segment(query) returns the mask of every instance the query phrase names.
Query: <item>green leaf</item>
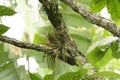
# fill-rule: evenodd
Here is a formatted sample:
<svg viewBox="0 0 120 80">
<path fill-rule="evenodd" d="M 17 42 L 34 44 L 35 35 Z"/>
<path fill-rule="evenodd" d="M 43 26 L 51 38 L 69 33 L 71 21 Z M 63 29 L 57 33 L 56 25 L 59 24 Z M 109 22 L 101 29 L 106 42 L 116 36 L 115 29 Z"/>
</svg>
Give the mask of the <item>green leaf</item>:
<svg viewBox="0 0 120 80">
<path fill-rule="evenodd" d="M 70 35 L 71 35 L 75 42 L 78 47 L 78 48 L 82 53 L 86 53 L 87 50 L 91 43 L 90 38 L 90 36 L 88 32 L 86 31 L 81 31 L 76 28 L 69 28 Z"/>
<path fill-rule="evenodd" d="M 108 50 L 104 51 L 103 51 L 97 47 L 94 49 L 94 50 L 87 54 L 87 58 L 90 63 L 97 69 L 99 69 L 109 62 L 112 58 L 112 52 L 110 48 Z"/>
<path fill-rule="evenodd" d="M 59 80 L 82 80 L 87 73 L 88 71 L 88 69 L 79 69 L 78 71 L 74 72 L 68 72 L 61 75 L 58 79 Z"/>
<path fill-rule="evenodd" d="M 13 62 L 10 62 L 4 65 L 5 66 L 0 67 L 0 80 L 19 80 L 16 70 L 14 66 Z"/>
<path fill-rule="evenodd" d="M 106 71 L 101 71 L 103 72 L 98 72 L 93 74 L 87 77 L 91 78 L 102 77 L 110 78 L 119 79 L 120 79 L 120 74 L 114 72 Z"/>
<path fill-rule="evenodd" d="M 52 26 L 45 26 L 43 27 L 36 28 L 36 32 L 37 31 L 34 35 L 34 39 L 33 42 L 37 44 L 45 44 L 49 43 L 48 38 L 47 39 L 48 34 L 54 33 L 52 32 L 54 31 Z"/>
<path fill-rule="evenodd" d="M 7 61 L 9 61 L 8 53 L 5 51 L 4 52 L 4 47 L 3 43 L 0 43 L 0 65 L 6 64 Z"/>
<path fill-rule="evenodd" d="M 105 46 L 110 44 L 119 39 L 116 37 L 110 36 L 108 37 L 104 38 L 106 39 L 101 40 L 98 46 Z"/>
<path fill-rule="evenodd" d="M 54 75 L 50 74 L 48 75 L 46 75 L 43 80 L 54 80 Z"/>
<path fill-rule="evenodd" d="M 45 44 L 47 42 L 47 38 L 46 35 L 36 33 L 34 34 L 34 38 L 33 42 L 37 44 Z"/>
<path fill-rule="evenodd" d="M 96 43 L 92 43 L 94 44 L 90 47 L 91 49 L 90 48 L 88 55 L 87 53 L 87 58 L 92 65 L 97 69 L 99 69 L 109 62 L 113 57 L 112 55 L 111 44 L 112 43 L 118 39 L 114 37 L 108 37 Z"/>
<path fill-rule="evenodd" d="M 31 80 L 42 80 L 42 77 L 38 74 L 33 73 L 35 74 L 32 73 L 29 73 L 30 75 Z"/>
<path fill-rule="evenodd" d="M 63 2 L 59 2 L 60 7 L 59 8 L 60 12 L 64 14 L 65 13 L 66 13 L 69 8 L 69 7 L 64 4 Z"/>
<path fill-rule="evenodd" d="M 74 34 L 82 37 L 83 38 L 87 39 L 85 40 L 90 40 L 91 37 L 90 36 L 88 31 L 86 30 L 84 30 L 82 31 L 77 28 L 69 27 L 68 29 L 70 33 L 70 34 Z"/>
<path fill-rule="evenodd" d="M 13 10 L 11 8 L 0 5 L 0 16 L 10 16 L 15 14 L 16 12 Z"/>
<path fill-rule="evenodd" d="M 58 80 L 72 80 L 72 78 L 78 73 L 74 72 L 68 72 L 66 73 L 65 73 L 61 76 L 60 76 Z"/>
<path fill-rule="evenodd" d="M 9 27 L 6 26 L 2 24 L 0 24 L 0 35 L 1 35 L 6 32 L 8 31 Z"/>
<path fill-rule="evenodd" d="M 120 48 L 119 47 L 120 41 L 118 40 L 114 42 L 111 47 L 112 51 L 112 56 L 117 59 L 119 59 L 120 57 Z"/>
<path fill-rule="evenodd" d="M 120 11 L 120 4 L 119 0 L 108 0 L 107 3 L 107 7 L 108 11 L 111 15 L 111 18 L 115 21 L 120 25 L 120 13 L 119 15 Z"/>
<path fill-rule="evenodd" d="M 82 17 L 78 14 L 71 12 L 69 13 L 67 13 L 67 14 L 63 16 L 65 23 L 70 26 L 77 27 L 85 27 L 89 28 L 93 25 L 87 21 Z M 85 23 L 85 24 L 84 25 L 84 23 Z"/>
<path fill-rule="evenodd" d="M 90 9 L 94 12 L 98 12 L 102 10 L 105 6 L 107 2 L 107 0 L 92 0 L 90 7 Z"/>
</svg>

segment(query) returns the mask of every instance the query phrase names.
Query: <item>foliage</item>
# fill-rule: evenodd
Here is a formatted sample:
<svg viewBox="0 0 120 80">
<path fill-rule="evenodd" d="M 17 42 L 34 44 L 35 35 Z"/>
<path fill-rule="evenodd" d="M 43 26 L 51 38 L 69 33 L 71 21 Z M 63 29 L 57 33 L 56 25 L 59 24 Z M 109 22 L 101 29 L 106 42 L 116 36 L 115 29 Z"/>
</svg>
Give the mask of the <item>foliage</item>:
<svg viewBox="0 0 120 80">
<path fill-rule="evenodd" d="M 115 70 L 119 72 L 120 70 L 119 65 L 120 67 L 119 57 L 120 59 L 120 40 L 117 38 L 112 36 L 112 34 L 105 30 L 100 28 L 99 27 L 92 24 L 85 20 L 84 18 L 73 11 L 66 5 L 63 3 L 59 1 L 59 9 L 62 14 L 63 14 L 63 18 L 67 26 L 69 33 L 76 44 L 79 51 L 81 51 L 86 57 L 90 65 L 80 66 L 73 66 L 66 63 L 60 60 L 56 59 L 55 58 L 56 62 L 49 56 L 44 53 L 35 51 L 29 50 L 20 49 L 20 54 L 18 49 L 17 51 L 16 48 L 11 48 L 11 46 L 9 46 L 2 42 L 0 42 L 0 79 L 3 80 L 55 80 L 88 80 L 94 78 L 100 77 L 104 77 L 106 79 L 120 79 L 120 73 L 116 73 Z M 26 33 L 30 36 L 25 39 L 29 42 L 28 38 L 32 36 L 34 38 L 30 40 L 32 43 L 39 44 L 49 44 L 49 41 L 47 37 L 48 35 L 49 34 L 54 32 L 54 30 L 48 19 L 46 19 L 46 14 L 42 8 L 37 11 L 39 9 L 34 9 L 32 4 L 31 3 L 30 5 L 28 0 L 23 0 L 21 3 L 17 2 L 17 6 L 21 8 L 21 11 L 23 11 L 24 19 L 28 27 L 26 27 Z M 115 21 L 119 26 L 120 24 L 120 1 L 118 0 L 78 0 L 78 2 L 89 8 L 92 12 L 96 13 L 100 13 L 101 10 L 106 7 L 108 11 L 111 16 L 111 19 Z M 26 57 L 29 68 L 31 66 L 28 64 L 32 63 L 28 59 L 33 58 L 35 59 L 37 64 L 38 64 L 37 72 L 36 73 L 32 73 L 29 69 L 25 69 L 25 64 L 21 66 L 17 61 L 19 59 L 24 57 Z M 1 17 L 8 16 L 12 16 L 17 13 L 13 9 L 1 5 L 0 8 L 0 15 Z M 10 29 L 9 28 L 9 27 L 1 23 L 0 26 L 0 36 L 1 36 Z M 34 21 L 35 19 L 28 17 L 34 17 L 36 16 L 42 18 L 41 22 L 42 24 L 42 20 L 44 25 L 39 25 L 38 21 Z M 34 31 L 33 30 L 37 31 L 31 35 L 30 31 Z M 96 72 L 91 72 L 94 68 Z M 24 4 L 24 8 L 20 5 Z M 30 9 L 31 12 L 25 10 Z M 27 37 L 25 36 L 23 35 L 23 37 Z M 113 61 L 112 63 L 110 62 Z M 53 66 L 51 67 L 48 66 Z"/>
</svg>

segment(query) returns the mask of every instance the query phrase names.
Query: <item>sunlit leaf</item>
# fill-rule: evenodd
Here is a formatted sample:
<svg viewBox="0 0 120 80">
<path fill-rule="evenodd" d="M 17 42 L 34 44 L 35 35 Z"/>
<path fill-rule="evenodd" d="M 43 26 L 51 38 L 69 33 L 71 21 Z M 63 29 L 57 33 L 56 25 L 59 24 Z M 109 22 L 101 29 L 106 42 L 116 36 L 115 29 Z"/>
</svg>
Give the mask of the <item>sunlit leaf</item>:
<svg viewBox="0 0 120 80">
<path fill-rule="evenodd" d="M 113 58 L 112 53 L 112 51 L 110 47 L 111 47 L 111 43 L 112 43 L 118 39 L 114 37 L 106 37 L 108 38 L 104 39 L 97 43 L 92 43 L 96 45 L 92 45 L 93 48 L 90 48 L 94 50 L 92 50 L 87 54 L 87 58 L 92 65 L 97 69 L 99 69 L 105 65 Z"/>
<path fill-rule="evenodd" d="M 81 69 L 75 72 L 68 72 L 61 75 L 58 80 L 82 80 L 87 73 L 89 71 L 86 69 Z"/>
<path fill-rule="evenodd" d="M 48 75 L 46 75 L 43 80 L 54 80 L 54 75 L 50 74 Z"/>
<path fill-rule="evenodd" d="M 52 26 L 46 26 L 37 28 L 36 29 L 37 32 L 34 34 L 34 38 L 33 42 L 38 44 L 42 44 L 49 43 L 48 38 L 47 39 L 48 34 L 50 34 L 54 31 Z"/>
<path fill-rule="evenodd" d="M 103 72 L 98 72 L 91 75 L 88 77 L 90 78 L 103 77 L 109 78 L 120 79 L 120 74 L 114 72 L 106 71 L 101 71 Z"/>
<path fill-rule="evenodd" d="M 118 40 L 114 42 L 111 47 L 112 51 L 112 56 L 117 59 L 119 59 L 120 57 L 120 49 L 119 44 L 120 44 L 119 40 Z"/>
<path fill-rule="evenodd" d="M 67 72 L 69 73 L 65 73 L 61 76 L 60 76 L 58 80 L 70 80 L 77 74 L 79 73 L 73 72 Z"/>
<path fill-rule="evenodd" d="M 34 36 L 34 38 L 33 42 L 37 44 L 45 44 L 47 41 L 47 35 L 35 33 Z"/>
<path fill-rule="evenodd" d="M 6 26 L 2 24 L 0 24 L 0 35 L 1 35 L 7 31 L 8 31 L 9 27 Z"/>
<path fill-rule="evenodd" d="M 33 73 L 29 73 L 30 75 L 31 80 L 42 80 L 42 77 L 39 75 L 34 73 L 33 75 Z"/>
<path fill-rule="evenodd" d="M 87 53 L 87 58 L 90 63 L 97 69 L 99 69 L 108 63 L 112 58 L 112 53 L 111 49 L 109 49 L 106 51 L 102 51 L 98 48 L 96 47 L 95 49 L 88 54 Z"/>
<path fill-rule="evenodd" d="M 119 0 L 108 0 L 107 3 L 108 12 L 111 14 L 111 18 L 115 21 L 120 25 L 120 13 L 119 15 L 120 11 L 120 4 Z"/>
<path fill-rule="evenodd" d="M 90 9 L 94 12 L 98 12 L 104 8 L 107 2 L 107 0 L 92 0 L 90 7 Z"/>
<path fill-rule="evenodd" d="M 99 46 L 104 46 L 110 44 L 115 41 L 119 39 L 116 37 L 115 37 L 110 36 L 100 41 Z"/>
<path fill-rule="evenodd" d="M 0 16 L 10 16 L 15 14 L 16 12 L 13 10 L 11 8 L 0 5 Z"/>
</svg>

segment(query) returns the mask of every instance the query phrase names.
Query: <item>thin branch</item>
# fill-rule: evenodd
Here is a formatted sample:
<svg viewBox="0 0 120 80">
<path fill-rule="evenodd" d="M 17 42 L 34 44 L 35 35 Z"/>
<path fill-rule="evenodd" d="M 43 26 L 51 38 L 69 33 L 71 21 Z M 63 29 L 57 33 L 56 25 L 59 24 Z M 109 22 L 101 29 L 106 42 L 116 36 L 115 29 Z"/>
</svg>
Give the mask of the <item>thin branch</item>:
<svg viewBox="0 0 120 80">
<path fill-rule="evenodd" d="M 30 49 L 40 51 L 42 51 L 46 53 L 49 53 L 53 51 L 51 48 L 45 45 L 38 45 L 24 42 L 19 41 L 13 38 L 10 38 L 6 36 L 0 36 L 0 41 L 8 43 L 21 48 Z"/>
<path fill-rule="evenodd" d="M 110 32 L 115 36 L 120 37 L 120 27 L 118 26 L 112 21 L 108 19 L 106 19 L 98 15 L 93 13 L 87 9 L 87 8 L 83 6 L 78 2 L 75 0 L 60 0 L 63 2 L 67 5 L 71 7 L 74 11 L 78 13 L 83 17 L 89 22 L 97 25 L 100 26 Z"/>
</svg>

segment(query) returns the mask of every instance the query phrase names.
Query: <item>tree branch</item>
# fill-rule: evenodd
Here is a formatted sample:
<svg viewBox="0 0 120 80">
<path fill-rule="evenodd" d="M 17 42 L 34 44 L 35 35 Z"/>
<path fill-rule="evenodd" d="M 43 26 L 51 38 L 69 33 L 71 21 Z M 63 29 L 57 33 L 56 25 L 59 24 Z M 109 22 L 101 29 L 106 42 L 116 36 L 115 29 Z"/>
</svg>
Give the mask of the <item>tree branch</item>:
<svg viewBox="0 0 120 80">
<path fill-rule="evenodd" d="M 75 57 L 80 56 L 82 56 L 83 59 L 82 59 L 81 63 L 82 61 L 84 65 L 84 61 L 83 61 L 84 59 L 86 63 L 86 61 L 84 55 L 80 52 L 77 50 L 77 47 L 73 40 L 71 38 L 69 34 L 68 35 L 68 30 L 66 25 L 63 20 L 62 14 L 60 12 L 59 14 L 58 5 L 58 0 L 39 0 L 43 5 L 45 11 L 46 11 L 48 18 L 54 27 L 55 29 L 55 34 L 49 35 L 49 39 L 51 43 L 52 46 L 56 52 L 54 53 L 55 57 L 60 58 L 64 61 L 68 63 L 73 65 L 77 64 L 75 58 Z"/>
<path fill-rule="evenodd" d="M 49 53 L 53 51 L 52 48 L 49 47 L 45 45 L 38 45 L 24 42 L 19 41 L 13 38 L 10 38 L 6 36 L 0 36 L 0 41 L 8 43 L 21 48 L 30 49 L 40 51 L 42 51 L 46 53 Z"/>
<path fill-rule="evenodd" d="M 89 22 L 97 25 L 100 26 L 110 32 L 115 36 L 119 37 L 120 39 L 120 27 L 118 26 L 112 21 L 108 19 L 106 19 L 98 15 L 93 13 L 87 9 L 87 8 L 83 6 L 78 2 L 75 0 L 60 0 L 63 2 L 67 5 L 71 7 L 74 11 L 78 13 L 83 17 Z"/>
</svg>

